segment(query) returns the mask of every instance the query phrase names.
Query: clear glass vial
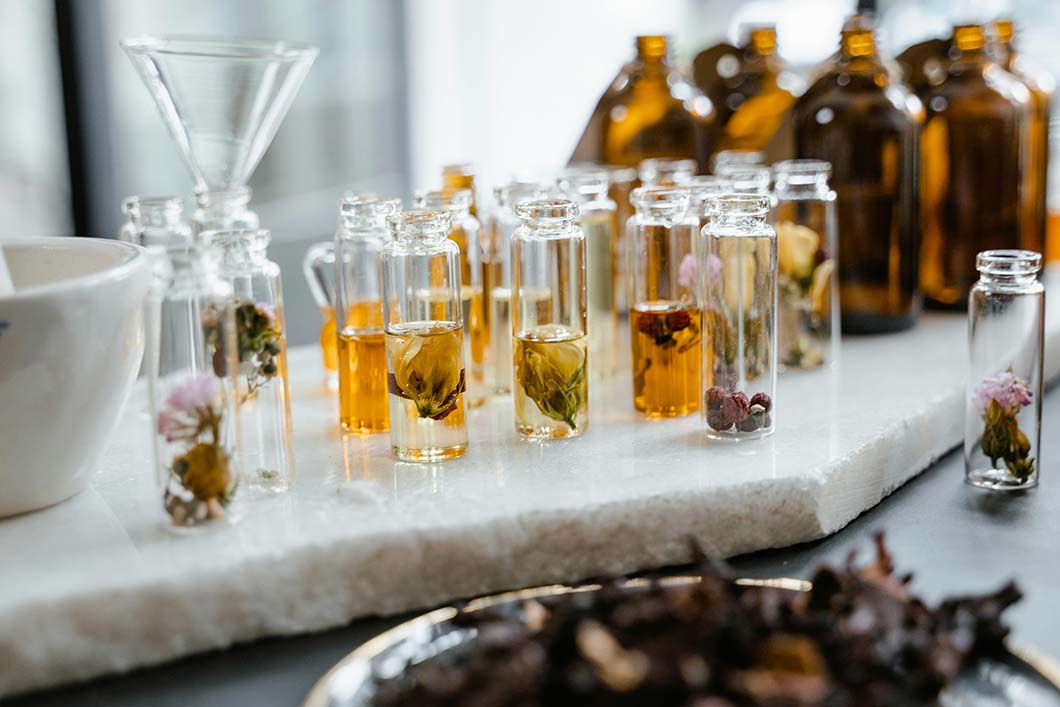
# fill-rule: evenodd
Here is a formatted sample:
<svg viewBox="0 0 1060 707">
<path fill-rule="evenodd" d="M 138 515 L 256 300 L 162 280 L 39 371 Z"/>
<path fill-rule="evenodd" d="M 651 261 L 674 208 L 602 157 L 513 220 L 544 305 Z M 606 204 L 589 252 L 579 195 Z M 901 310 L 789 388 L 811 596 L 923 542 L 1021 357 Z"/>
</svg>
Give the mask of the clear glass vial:
<svg viewBox="0 0 1060 707">
<path fill-rule="evenodd" d="M 696 174 L 697 170 L 697 162 L 692 159 L 649 158 L 641 161 L 638 167 L 638 176 L 642 186 L 673 186 L 682 183 Z"/>
<path fill-rule="evenodd" d="M 245 186 L 225 191 L 198 191 L 195 196 L 197 207 L 193 214 L 191 223 L 192 231 L 196 236 L 210 230 L 224 230 L 257 229 L 260 225 L 258 215 L 248 208 L 252 191 Z"/>
<path fill-rule="evenodd" d="M 966 398 L 964 451 L 967 483 L 978 487 L 997 490 L 1018 490 L 1037 486 L 1040 469 L 1040 427 L 1043 381 L 1043 348 L 1045 291 L 1038 279 L 1042 259 L 1039 253 L 1023 250 L 995 250 L 978 253 L 977 266 L 980 277 L 971 289 L 969 297 L 969 375 Z"/>
<path fill-rule="evenodd" d="M 512 304 L 515 424 L 517 432 L 525 437 L 539 439 L 570 437 L 582 434 L 588 426 L 588 374 L 586 260 L 585 233 L 576 223 L 580 208 L 575 201 L 564 199 L 547 199 L 520 203 L 515 209 L 523 224 L 512 237 Z"/>
<path fill-rule="evenodd" d="M 612 377 L 618 370 L 619 323 L 616 282 L 618 243 L 617 205 L 608 197 L 609 175 L 606 169 L 586 166 L 566 168 L 557 180 L 557 188 L 568 198 L 580 206 L 576 223 L 584 231 L 586 254 L 585 264 L 587 295 L 589 354 L 593 364 L 590 370 L 594 380 Z"/>
<path fill-rule="evenodd" d="M 379 255 L 390 237 L 385 218 L 399 210 L 400 200 L 368 194 L 344 197 L 340 204 L 340 221 L 335 240 L 336 295 L 335 308 L 339 386 L 340 425 L 344 431 L 367 433 L 389 430 L 386 354 L 384 337 L 382 292 L 379 276 Z"/>
<path fill-rule="evenodd" d="M 302 262 L 303 274 L 311 294 L 321 312 L 322 322 L 319 340 L 321 350 L 325 386 L 337 390 L 338 384 L 338 347 L 335 314 L 336 285 L 335 240 L 313 243 L 305 252 Z"/>
<path fill-rule="evenodd" d="M 697 300 L 698 264 L 692 231 L 685 222 L 689 199 L 687 190 L 681 188 L 641 187 L 633 191 L 632 200 L 637 212 L 628 225 L 630 326 L 634 408 L 650 417 L 668 417 L 692 413 L 699 408 L 701 372 L 701 318 Z"/>
<path fill-rule="evenodd" d="M 761 437 L 772 433 L 774 428 L 776 371 L 777 240 L 775 230 L 768 224 L 769 197 L 761 195 L 724 195 L 712 201 L 710 220 L 705 230 L 706 249 L 702 261 L 705 285 L 703 305 L 706 342 L 703 348 L 703 414 L 709 437 L 720 439 L 741 439 Z"/>
<path fill-rule="evenodd" d="M 480 255 L 481 223 L 469 212 L 473 201 L 472 191 L 466 189 L 435 191 L 419 191 L 414 196 L 413 204 L 416 209 L 448 212 L 451 219 L 451 229 L 449 237 L 460 247 L 461 297 L 463 310 L 465 358 L 467 369 L 467 387 L 465 398 L 468 407 L 474 408 L 484 404 L 488 387 L 485 380 L 486 358 L 489 341 L 489 333 L 486 317 Z"/>
<path fill-rule="evenodd" d="M 523 201 L 536 200 L 545 197 L 548 188 L 536 182 L 514 181 L 494 189 L 496 206 L 490 222 L 489 297 L 490 347 L 489 351 L 490 385 L 494 394 L 505 395 L 512 393 L 512 360 L 511 295 L 511 238 L 521 222 L 515 211 L 515 206 Z"/>
<path fill-rule="evenodd" d="M 831 167 L 828 162 L 810 159 L 798 159 L 778 163 L 773 166 L 776 199 L 775 214 L 778 256 L 778 332 L 779 363 L 782 368 L 809 369 L 836 361 L 839 341 L 838 296 L 836 273 L 837 226 L 836 213 L 836 194 L 829 185 Z"/>
<path fill-rule="evenodd" d="M 155 278 L 147 306 L 156 312 L 147 331 L 145 359 L 151 415 L 154 466 L 170 527 L 182 530 L 200 529 L 222 521 L 231 522 L 238 519 L 238 497 L 240 489 L 239 427 L 235 404 L 238 388 L 234 317 L 231 286 L 219 278 L 216 267 L 219 254 L 215 249 L 172 245 L 167 248 L 166 257 L 156 259 Z"/>
<path fill-rule="evenodd" d="M 393 454 L 402 462 L 433 462 L 462 456 L 467 450 L 464 391 L 466 386 L 464 312 L 461 281 L 461 248 L 450 237 L 450 214 L 446 211 L 413 210 L 400 212 L 386 217 L 392 240 L 385 245 L 380 256 L 380 269 L 382 282 L 391 444 Z"/>
<path fill-rule="evenodd" d="M 219 276 L 232 286 L 238 361 L 236 402 L 242 437 L 241 464 L 249 491 L 256 494 L 285 493 L 294 479 L 295 469 L 286 348 L 286 335 L 280 266 L 267 258 L 267 249 L 271 239 L 268 230 L 208 230 L 200 235 L 203 242 L 220 250 Z"/>
<path fill-rule="evenodd" d="M 191 243 L 192 239 L 191 227 L 183 220 L 183 200 L 176 197 L 154 197 L 130 196 L 123 200 L 121 209 L 126 220 L 121 227 L 118 235 L 120 240 L 147 247 L 154 246 L 186 245 Z"/>
</svg>

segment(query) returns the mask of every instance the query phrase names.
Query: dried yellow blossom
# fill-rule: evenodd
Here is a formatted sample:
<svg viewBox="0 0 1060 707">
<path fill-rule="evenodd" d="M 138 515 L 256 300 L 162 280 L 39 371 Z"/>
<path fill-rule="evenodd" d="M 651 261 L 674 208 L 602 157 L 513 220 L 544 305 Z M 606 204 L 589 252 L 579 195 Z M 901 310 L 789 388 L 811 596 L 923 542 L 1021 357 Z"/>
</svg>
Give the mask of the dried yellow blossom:
<svg viewBox="0 0 1060 707">
<path fill-rule="evenodd" d="M 413 401 L 421 418 L 442 419 L 455 409 L 457 396 L 463 390 L 462 339 L 462 329 L 436 326 L 421 331 L 399 334 L 388 333 L 386 337 L 388 356 L 392 364 L 391 386 L 392 392 Z"/>
<path fill-rule="evenodd" d="M 227 497 L 231 482 L 231 473 L 226 455 L 217 445 L 210 443 L 199 443 L 174 461 L 174 471 L 183 485 L 197 499 L 205 501 Z"/>
<path fill-rule="evenodd" d="M 815 313 L 822 316 L 831 313 L 831 280 L 835 267 L 835 261 L 829 258 L 820 263 L 813 272 L 812 282 L 809 291 L 810 302 Z"/>
<path fill-rule="evenodd" d="M 546 332 L 535 340 L 522 337 L 517 338 L 515 355 L 516 381 L 543 414 L 548 418 L 566 423 L 572 430 L 576 429 L 575 419 L 586 398 L 586 354 L 585 339 L 583 335 L 562 337 Z"/>
<path fill-rule="evenodd" d="M 820 235 L 811 228 L 788 221 L 777 224 L 778 271 L 800 281 L 808 279 L 814 272 L 816 254 L 820 244 Z"/>
</svg>

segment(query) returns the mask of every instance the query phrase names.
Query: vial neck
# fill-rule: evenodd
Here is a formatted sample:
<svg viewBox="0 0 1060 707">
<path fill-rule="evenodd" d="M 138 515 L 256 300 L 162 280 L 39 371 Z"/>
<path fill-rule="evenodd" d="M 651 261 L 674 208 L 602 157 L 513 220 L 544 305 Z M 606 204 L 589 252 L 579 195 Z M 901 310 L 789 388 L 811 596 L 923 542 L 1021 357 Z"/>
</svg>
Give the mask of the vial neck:
<svg viewBox="0 0 1060 707">
<path fill-rule="evenodd" d="M 248 206 L 250 198 L 249 190 L 232 190 L 228 191 L 204 191 L 196 193 L 196 200 L 200 209 L 212 214 L 228 216 L 236 216 L 248 212 Z"/>
<path fill-rule="evenodd" d="M 751 30 L 747 47 L 754 54 L 763 59 L 775 55 L 777 45 L 776 36 L 776 30 L 772 28 L 759 28 Z"/>
<path fill-rule="evenodd" d="M 843 31 L 841 39 L 841 54 L 848 59 L 868 58 L 876 56 L 877 52 L 874 32 L 866 27 Z"/>
<path fill-rule="evenodd" d="M 1017 289 L 1022 289 L 1030 286 L 1037 282 L 1037 277 L 1036 273 L 994 273 L 980 272 L 980 283 L 989 289 L 1004 289 L 1008 290 Z"/>
</svg>

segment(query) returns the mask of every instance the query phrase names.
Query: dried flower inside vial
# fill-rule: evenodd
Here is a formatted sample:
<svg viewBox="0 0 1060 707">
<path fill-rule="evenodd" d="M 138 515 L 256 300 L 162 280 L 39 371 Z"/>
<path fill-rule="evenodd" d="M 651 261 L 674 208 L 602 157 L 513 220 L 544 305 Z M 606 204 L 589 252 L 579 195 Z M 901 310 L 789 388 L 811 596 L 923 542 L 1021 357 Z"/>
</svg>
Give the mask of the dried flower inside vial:
<svg viewBox="0 0 1060 707">
<path fill-rule="evenodd" d="M 226 454 L 215 444 L 203 442 L 196 445 L 184 454 L 176 458 L 173 463 L 173 470 L 183 486 L 196 498 L 203 501 L 226 496 L 231 484 L 231 474 Z"/>
<path fill-rule="evenodd" d="M 576 429 L 575 419 L 584 401 L 586 352 L 576 341 L 548 341 L 538 342 L 519 339 L 517 343 L 516 356 L 516 380 L 544 416 L 557 421 L 565 422 L 572 430 Z"/>
<path fill-rule="evenodd" d="M 464 389 L 464 371 L 461 351 L 462 333 L 460 329 L 452 329 L 423 334 L 399 335 L 388 335 L 386 343 L 393 370 L 388 376 L 390 392 L 413 402 L 420 417 L 438 420 L 444 419 L 456 409 L 458 396 Z"/>
</svg>

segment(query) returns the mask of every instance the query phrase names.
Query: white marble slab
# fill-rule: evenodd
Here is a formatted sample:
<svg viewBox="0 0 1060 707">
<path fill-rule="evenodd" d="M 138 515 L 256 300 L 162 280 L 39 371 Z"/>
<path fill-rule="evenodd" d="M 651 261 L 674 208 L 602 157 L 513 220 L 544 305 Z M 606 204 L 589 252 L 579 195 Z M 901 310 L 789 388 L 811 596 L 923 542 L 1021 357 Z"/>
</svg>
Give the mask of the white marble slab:
<svg viewBox="0 0 1060 707">
<path fill-rule="evenodd" d="M 639 420 L 632 411 L 627 375 L 593 389 L 590 428 L 583 439 L 543 443 L 516 442 L 509 399 L 499 399 L 470 414 L 470 450 L 462 460 L 433 465 L 396 464 L 389 455 L 387 436 L 341 438 L 336 427 L 336 402 L 320 383 L 319 352 L 299 349 L 291 356 L 299 474 L 296 490 L 285 497 L 252 503 L 241 525 L 201 536 L 175 536 L 163 528 L 161 505 L 149 470 L 148 425 L 140 400 L 134 399 L 89 491 L 43 512 L 0 521 L 0 696 L 155 663 L 268 635 L 289 634 L 333 627 L 365 615 L 393 613 L 503 589 L 688 562 L 693 541 L 710 553 L 727 555 L 807 541 L 834 532 L 961 442 L 965 318 L 931 315 L 910 333 L 844 340 L 840 370 L 787 375 L 780 380 L 776 434 L 770 439 L 736 445 L 708 442 L 698 417 L 665 421 Z M 1060 307 L 1049 308 L 1047 374 L 1060 373 Z"/>
</svg>

